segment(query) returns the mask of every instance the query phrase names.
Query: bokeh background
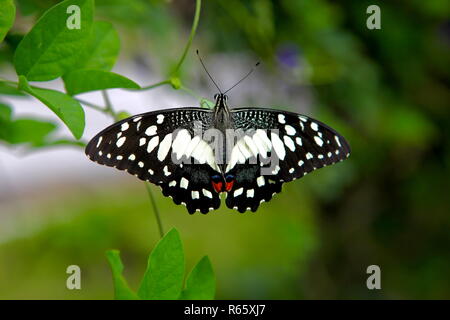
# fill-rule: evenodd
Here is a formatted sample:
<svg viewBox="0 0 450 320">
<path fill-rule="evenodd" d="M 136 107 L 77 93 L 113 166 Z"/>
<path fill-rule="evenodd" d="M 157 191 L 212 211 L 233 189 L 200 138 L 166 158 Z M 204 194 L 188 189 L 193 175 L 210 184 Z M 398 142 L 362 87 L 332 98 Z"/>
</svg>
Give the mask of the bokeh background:
<svg viewBox="0 0 450 320">
<path fill-rule="evenodd" d="M 284 186 L 284 191 L 254 213 L 241 214 L 224 208 L 206 215 L 190 214 L 154 189 L 164 228 L 177 227 L 184 243 L 188 271 L 205 254 L 210 257 L 217 277 L 217 299 L 413 299 L 450 298 L 450 179 L 449 54 L 450 36 L 449 5 L 447 1 L 336 1 L 204 0 L 197 34 L 182 69 L 181 80 L 197 94 L 211 99 L 215 91 L 194 54 L 198 47 L 213 75 L 223 88 L 230 86 L 258 60 L 261 64 L 254 74 L 231 92 L 230 104 L 275 107 L 307 114 L 332 126 L 345 136 L 352 147 L 352 156 L 342 163 L 325 168 Z M 91 163 L 80 148 L 64 146 L 33 150 L 0 142 L 0 299 L 113 299 L 112 278 L 104 253 L 109 248 L 121 249 L 126 277 L 135 290 L 144 271 L 148 254 L 159 238 L 156 222 L 143 183 L 125 173 Z M 144 85 L 159 81 L 176 63 L 188 38 L 195 7 L 194 1 L 122 0 L 96 0 L 96 15 L 98 19 L 112 22 L 119 31 L 121 42 L 120 60 L 114 70 Z M 110 90 L 114 108 L 134 113 L 170 107 L 199 105 L 198 99 L 169 86 L 143 92 Z M 25 34 L 42 13 L 57 1 L 41 0 L 17 0 L 18 12 L 13 32 L 0 47 L 1 77 L 15 78 L 10 61 L 16 35 Z M 14 105 L 14 114 L 56 119 L 45 107 L 31 98 L 1 94 L 1 101 Z M 87 126 L 83 140 L 87 141 L 112 119 L 86 108 Z M 78 264 L 82 270 L 82 290 L 68 291 L 65 286 L 67 265 Z M 382 290 L 368 290 L 366 268 L 374 264 L 381 266 Z M 368 30 L 366 7 L 376 3 L 381 9 L 381 30 Z M 96 93 L 80 96 L 88 101 L 102 101 Z M 47 87 L 62 88 L 62 84 L 56 81 L 47 83 Z M 61 137 L 70 135 L 62 125 L 58 132 Z"/>
</svg>

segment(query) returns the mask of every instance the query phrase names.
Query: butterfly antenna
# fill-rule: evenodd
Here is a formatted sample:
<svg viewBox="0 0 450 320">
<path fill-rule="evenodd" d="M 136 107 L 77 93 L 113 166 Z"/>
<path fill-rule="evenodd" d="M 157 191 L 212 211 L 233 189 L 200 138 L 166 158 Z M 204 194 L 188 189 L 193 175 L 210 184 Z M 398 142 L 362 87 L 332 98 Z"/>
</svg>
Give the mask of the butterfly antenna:
<svg viewBox="0 0 450 320">
<path fill-rule="evenodd" d="M 199 50 L 196 50 L 197 55 L 203 67 L 207 74 L 218 90 L 220 94 L 221 93 L 222 95 L 222 92 L 219 87 L 210 74 L 207 69 L 204 63 L 203 62 L 203 61 L 199 54 Z"/>
<path fill-rule="evenodd" d="M 223 93 L 225 94 L 238 85 L 248 77 L 260 63 L 261 62 L 257 62 L 253 68 L 242 78 L 235 84 L 230 88 Z"/>
</svg>

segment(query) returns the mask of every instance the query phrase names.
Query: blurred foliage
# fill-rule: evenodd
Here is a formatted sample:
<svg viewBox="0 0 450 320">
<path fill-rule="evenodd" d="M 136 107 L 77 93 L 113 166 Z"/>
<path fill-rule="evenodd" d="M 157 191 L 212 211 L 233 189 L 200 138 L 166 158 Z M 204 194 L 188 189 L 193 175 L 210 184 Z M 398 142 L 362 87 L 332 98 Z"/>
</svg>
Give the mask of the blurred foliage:
<svg viewBox="0 0 450 320">
<path fill-rule="evenodd" d="M 353 151 L 351 158 L 341 164 L 321 170 L 285 187 L 284 192 L 254 214 L 232 214 L 225 208 L 208 215 L 190 215 L 161 195 L 157 199 L 165 226 L 177 226 L 183 236 L 188 269 L 206 253 L 211 259 L 217 278 L 217 298 L 283 299 L 310 298 L 446 298 L 450 298 L 449 274 L 450 264 L 450 205 L 448 198 L 450 179 L 449 104 L 450 42 L 449 5 L 443 1 L 334 1 L 206 0 L 204 4 L 195 43 L 207 55 L 243 55 L 251 58 L 260 57 L 266 70 L 267 81 L 283 82 L 283 93 L 272 98 L 282 104 L 306 89 L 313 95 L 312 115 L 334 127 L 348 139 Z M 141 184 L 131 181 L 125 185 L 94 184 L 91 190 L 78 190 L 74 185 L 59 199 L 44 199 L 32 207 L 33 214 L 20 213 L 13 223 L 0 226 L 0 233 L 12 233 L 0 245 L 0 298 L 112 298 L 112 285 L 108 268 L 104 258 L 104 249 L 115 247 L 121 250 L 130 286 L 137 288 L 148 251 L 157 240 L 156 224 L 149 215 L 150 207 Z M 96 0 L 96 18 L 110 22 L 119 29 L 124 59 L 132 59 L 155 74 L 166 74 L 172 70 L 188 36 L 194 11 L 194 1 L 120 0 L 108 1 Z M 0 48 L 0 67 L 12 62 L 12 55 L 19 40 L 41 13 L 56 1 L 19 0 L 15 24 Z M 65 287 L 65 268 L 71 264 L 79 264 L 83 271 L 83 291 L 69 291 Z M 367 265 L 379 264 L 382 274 L 382 291 L 368 291 L 365 285 Z M 366 7 L 377 3 L 381 9 L 381 30 L 367 30 Z M 200 71 L 191 54 L 180 74 L 183 83 L 196 82 L 191 70 Z M 17 94 L 12 87 L 1 85 L 0 94 Z M 5 110 L 0 117 L 11 117 Z"/>
</svg>

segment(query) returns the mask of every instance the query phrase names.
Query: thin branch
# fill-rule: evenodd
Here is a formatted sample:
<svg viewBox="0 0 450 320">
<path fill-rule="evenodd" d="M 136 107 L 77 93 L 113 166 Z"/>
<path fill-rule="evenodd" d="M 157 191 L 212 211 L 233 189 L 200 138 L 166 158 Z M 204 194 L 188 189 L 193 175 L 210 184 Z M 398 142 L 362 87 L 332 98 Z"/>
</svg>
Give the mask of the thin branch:
<svg viewBox="0 0 450 320">
<path fill-rule="evenodd" d="M 104 111 L 105 112 L 109 114 L 116 120 L 118 120 L 118 116 L 117 115 L 114 111 L 112 107 L 112 103 L 111 102 L 108 94 L 106 90 L 102 90 L 102 95 L 106 105 Z"/>
<path fill-rule="evenodd" d="M 156 205 L 156 203 L 149 183 L 145 182 L 145 184 L 153 209 L 157 223 L 161 239 L 162 237 L 163 239 L 164 233 L 161 220 L 160 217 L 159 211 Z"/>
<path fill-rule="evenodd" d="M 186 57 L 188 51 L 191 45 L 196 32 L 200 15 L 201 7 L 201 0 L 196 0 L 196 5 L 194 18 L 189 38 L 182 55 L 172 74 L 176 74 L 179 70 Z"/>
<path fill-rule="evenodd" d="M 154 84 L 139 88 L 140 89 L 126 89 L 124 90 L 135 91 L 139 91 L 152 89 L 154 88 L 168 84 L 172 83 L 171 82 L 170 80 L 165 80 Z"/>
<path fill-rule="evenodd" d="M 195 98 L 199 100 L 199 101 L 203 99 L 202 97 L 198 95 L 192 90 L 188 88 L 183 85 L 181 85 L 180 90 L 184 91 L 185 92 Z"/>
<path fill-rule="evenodd" d="M 82 99 L 76 98 L 77 101 L 84 105 L 100 112 L 101 112 L 105 113 L 106 109 L 105 108 L 84 100 Z"/>
</svg>

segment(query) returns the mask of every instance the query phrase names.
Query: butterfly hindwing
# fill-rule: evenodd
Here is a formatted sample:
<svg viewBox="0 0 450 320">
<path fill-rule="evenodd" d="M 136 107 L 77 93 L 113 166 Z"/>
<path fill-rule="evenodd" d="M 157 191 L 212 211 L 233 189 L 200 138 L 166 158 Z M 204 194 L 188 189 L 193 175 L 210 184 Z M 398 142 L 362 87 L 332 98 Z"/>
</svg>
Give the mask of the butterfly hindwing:
<svg viewBox="0 0 450 320">
<path fill-rule="evenodd" d="M 92 139 L 87 146 L 85 151 L 89 158 L 95 162 L 126 171 L 142 180 L 151 182 L 161 187 L 164 195 L 172 197 L 176 204 L 184 203 L 191 214 L 197 210 L 205 213 L 220 206 L 220 198 L 211 185 L 210 178 L 211 174 L 218 173 L 211 150 L 205 141 L 201 140 L 201 132 L 211 126 L 211 111 L 198 108 L 187 108 L 150 112 L 134 116 L 118 122 L 105 129 Z"/>
<path fill-rule="evenodd" d="M 246 211 L 256 211 L 261 203 L 270 201 L 275 193 L 281 192 L 282 182 L 272 180 L 270 176 L 261 175 L 261 166 L 258 164 L 247 164 L 237 164 L 228 174 L 234 175 L 235 179 L 233 189 L 228 194 L 226 200 L 226 205 L 230 208 L 235 209 L 242 213 Z"/>
</svg>

